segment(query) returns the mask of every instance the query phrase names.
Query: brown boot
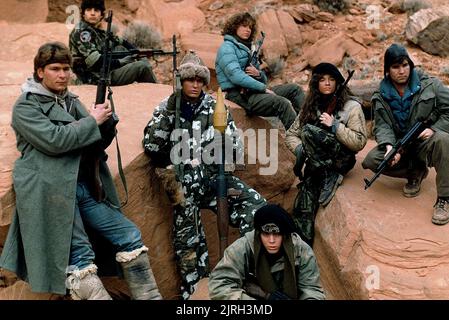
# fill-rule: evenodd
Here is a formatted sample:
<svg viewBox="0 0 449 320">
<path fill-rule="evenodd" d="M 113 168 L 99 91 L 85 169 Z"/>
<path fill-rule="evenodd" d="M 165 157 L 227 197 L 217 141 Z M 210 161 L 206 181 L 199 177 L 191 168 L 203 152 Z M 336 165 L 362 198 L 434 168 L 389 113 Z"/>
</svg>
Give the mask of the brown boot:
<svg viewBox="0 0 449 320">
<path fill-rule="evenodd" d="M 449 200 L 441 199 L 443 198 L 438 198 L 437 202 L 434 206 L 434 210 L 432 218 L 432 222 L 437 225 L 443 225 L 449 222 Z"/>
<path fill-rule="evenodd" d="M 403 191 L 403 195 L 408 198 L 416 197 L 419 193 L 421 189 L 421 185 L 422 181 L 426 178 L 429 172 L 428 168 L 427 168 L 421 173 L 423 174 L 416 176 L 418 177 L 408 178 L 408 183 L 404 186 Z"/>
</svg>

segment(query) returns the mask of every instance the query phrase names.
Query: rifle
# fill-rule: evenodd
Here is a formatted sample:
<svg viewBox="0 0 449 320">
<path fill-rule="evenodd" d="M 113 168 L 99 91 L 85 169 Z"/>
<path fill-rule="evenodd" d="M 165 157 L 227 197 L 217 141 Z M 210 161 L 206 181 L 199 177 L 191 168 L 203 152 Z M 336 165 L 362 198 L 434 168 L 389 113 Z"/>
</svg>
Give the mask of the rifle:
<svg viewBox="0 0 449 320">
<path fill-rule="evenodd" d="M 365 190 L 371 186 L 374 182 L 382 173 L 389 164 L 394 158 L 397 153 L 402 153 L 409 143 L 418 137 L 421 132 L 428 127 L 428 121 L 417 121 L 413 126 L 400 140 L 396 142 L 390 151 L 385 157 L 375 170 L 375 175 L 369 180 L 364 177 L 365 185 Z"/>
<path fill-rule="evenodd" d="M 111 102 L 112 116 L 100 126 L 101 133 L 106 135 L 111 132 L 114 132 L 114 137 L 116 134 L 116 126 L 119 121 L 119 119 L 115 111 L 114 105 L 112 102 L 112 92 L 108 86 L 109 84 L 109 76 L 111 61 L 111 51 L 110 44 L 112 37 L 111 27 L 113 14 L 112 15 L 112 10 L 109 10 L 107 18 L 104 20 L 108 23 L 107 26 L 105 44 L 102 56 L 102 64 L 99 81 L 97 87 L 95 104 L 101 104 L 105 102 L 107 88 L 109 92 L 108 98 Z M 105 196 L 99 170 L 100 166 L 100 157 L 104 152 L 104 146 L 100 143 L 96 143 L 91 147 L 94 149 L 89 155 L 93 162 L 94 169 L 91 184 L 91 189 L 92 195 L 97 202 L 100 202 L 104 200 Z M 118 152 L 118 157 L 119 156 L 119 149 Z"/>
<path fill-rule="evenodd" d="M 348 71 L 348 77 L 344 82 L 344 83 L 340 85 L 336 91 L 334 93 L 326 109 L 326 113 L 330 114 L 331 116 L 334 112 L 338 99 L 347 85 L 349 81 L 352 77 L 354 73 L 354 70 L 350 70 L 352 71 Z"/>
<path fill-rule="evenodd" d="M 122 51 L 113 51 L 111 55 L 113 59 L 120 59 L 126 57 L 126 56 L 135 55 L 138 57 L 136 58 L 140 58 L 147 57 L 145 58 L 153 57 L 159 55 L 172 55 L 175 53 L 179 53 L 179 51 L 164 51 L 161 49 L 128 49 L 130 50 Z M 176 46 L 175 48 L 172 50 L 176 50 Z"/>
<path fill-rule="evenodd" d="M 228 201 L 228 196 L 227 179 L 225 173 L 225 147 L 224 138 L 227 125 L 227 112 L 224 106 L 223 96 L 221 88 L 219 86 L 217 93 L 217 99 L 213 119 L 214 128 L 222 134 L 222 142 L 220 162 L 218 164 L 218 174 L 216 180 L 217 218 L 217 222 L 219 238 L 219 247 L 220 259 L 224 256 L 224 251 L 228 245 L 229 214 Z"/>
<path fill-rule="evenodd" d="M 177 68 L 177 54 L 178 52 L 176 46 L 176 35 L 173 35 L 172 40 L 173 49 L 172 53 L 173 65 L 173 90 L 175 93 L 175 105 L 176 109 L 175 114 L 175 130 L 180 128 L 181 101 L 181 93 L 182 89 L 181 82 L 181 77 L 179 72 Z M 176 161 L 175 168 L 176 179 L 180 182 L 182 182 L 182 178 L 184 174 L 184 170 L 183 165 L 180 161 Z M 174 141 L 173 144 L 177 143 L 177 141 Z"/>
<path fill-rule="evenodd" d="M 252 65 L 256 67 L 259 63 L 259 54 L 265 38 L 265 34 L 262 30 L 261 33 L 262 37 L 256 42 L 256 46 L 255 49 L 247 63 L 245 67 L 245 70 L 248 66 Z"/>
</svg>

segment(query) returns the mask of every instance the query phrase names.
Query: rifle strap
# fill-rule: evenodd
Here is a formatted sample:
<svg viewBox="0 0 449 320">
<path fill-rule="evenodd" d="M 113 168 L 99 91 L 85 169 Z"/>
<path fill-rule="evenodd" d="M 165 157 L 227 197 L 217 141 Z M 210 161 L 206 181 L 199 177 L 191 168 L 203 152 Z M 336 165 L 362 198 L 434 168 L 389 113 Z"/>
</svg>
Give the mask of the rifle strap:
<svg viewBox="0 0 449 320">
<path fill-rule="evenodd" d="M 127 204 L 128 200 L 128 191 L 127 184 L 122 165 L 121 154 L 119 146 L 117 129 L 115 129 L 116 131 L 115 136 L 117 155 L 117 162 L 118 170 L 125 192 L 125 200 L 122 204 L 121 202 L 119 209 L 123 207 Z M 115 108 L 113 100 L 113 94 L 112 90 L 108 85 L 108 96 L 107 98 L 110 102 L 112 111 L 115 112 Z"/>
</svg>

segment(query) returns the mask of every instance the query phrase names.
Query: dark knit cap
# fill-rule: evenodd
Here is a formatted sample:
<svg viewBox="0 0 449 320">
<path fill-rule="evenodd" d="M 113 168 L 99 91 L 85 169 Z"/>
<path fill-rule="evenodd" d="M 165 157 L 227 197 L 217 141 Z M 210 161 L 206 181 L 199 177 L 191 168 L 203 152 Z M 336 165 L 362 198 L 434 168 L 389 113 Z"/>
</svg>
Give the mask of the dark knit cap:
<svg viewBox="0 0 449 320">
<path fill-rule="evenodd" d="M 254 226 L 257 231 L 262 231 L 272 233 L 291 234 L 289 233 L 295 232 L 295 225 L 289 213 L 284 209 L 278 205 L 272 204 L 267 204 L 256 211 L 254 218 Z"/>
<path fill-rule="evenodd" d="M 332 76 L 337 82 L 338 83 L 343 83 L 345 80 L 343 76 L 335 65 L 326 62 L 322 62 L 314 67 L 312 71 L 312 75 L 317 74 L 323 74 L 323 75 L 327 74 Z"/>
<path fill-rule="evenodd" d="M 89 8 L 94 8 L 100 10 L 103 14 L 105 11 L 105 5 L 104 0 L 83 0 L 81 4 L 81 13 L 84 14 L 84 11 Z"/>
<path fill-rule="evenodd" d="M 400 45 L 401 44 L 393 43 L 386 51 L 384 57 L 384 76 L 386 77 L 389 70 L 392 65 L 396 63 L 400 63 L 405 59 L 407 59 L 409 63 L 410 67 L 410 71 L 412 71 L 414 67 L 414 63 L 413 62 L 409 56 L 407 51 L 404 46 Z"/>
</svg>

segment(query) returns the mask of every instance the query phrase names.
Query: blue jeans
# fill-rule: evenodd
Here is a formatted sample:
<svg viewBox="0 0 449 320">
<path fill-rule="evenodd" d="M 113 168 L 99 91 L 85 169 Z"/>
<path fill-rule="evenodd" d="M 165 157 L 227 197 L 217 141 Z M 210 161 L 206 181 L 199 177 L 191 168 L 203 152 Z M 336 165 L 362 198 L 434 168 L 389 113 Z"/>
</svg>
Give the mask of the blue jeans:
<svg viewBox="0 0 449 320">
<path fill-rule="evenodd" d="M 111 243 L 118 252 L 129 252 L 139 248 L 144 245 L 141 239 L 141 234 L 137 226 L 126 217 L 123 214 L 119 209 L 114 208 L 103 202 L 99 203 L 94 200 L 85 184 L 79 182 L 77 185 L 75 209 L 69 264 L 71 266 L 75 266 L 80 270 L 94 262 L 95 254 L 85 230 L 84 225 L 88 226 L 97 232 Z"/>
</svg>

